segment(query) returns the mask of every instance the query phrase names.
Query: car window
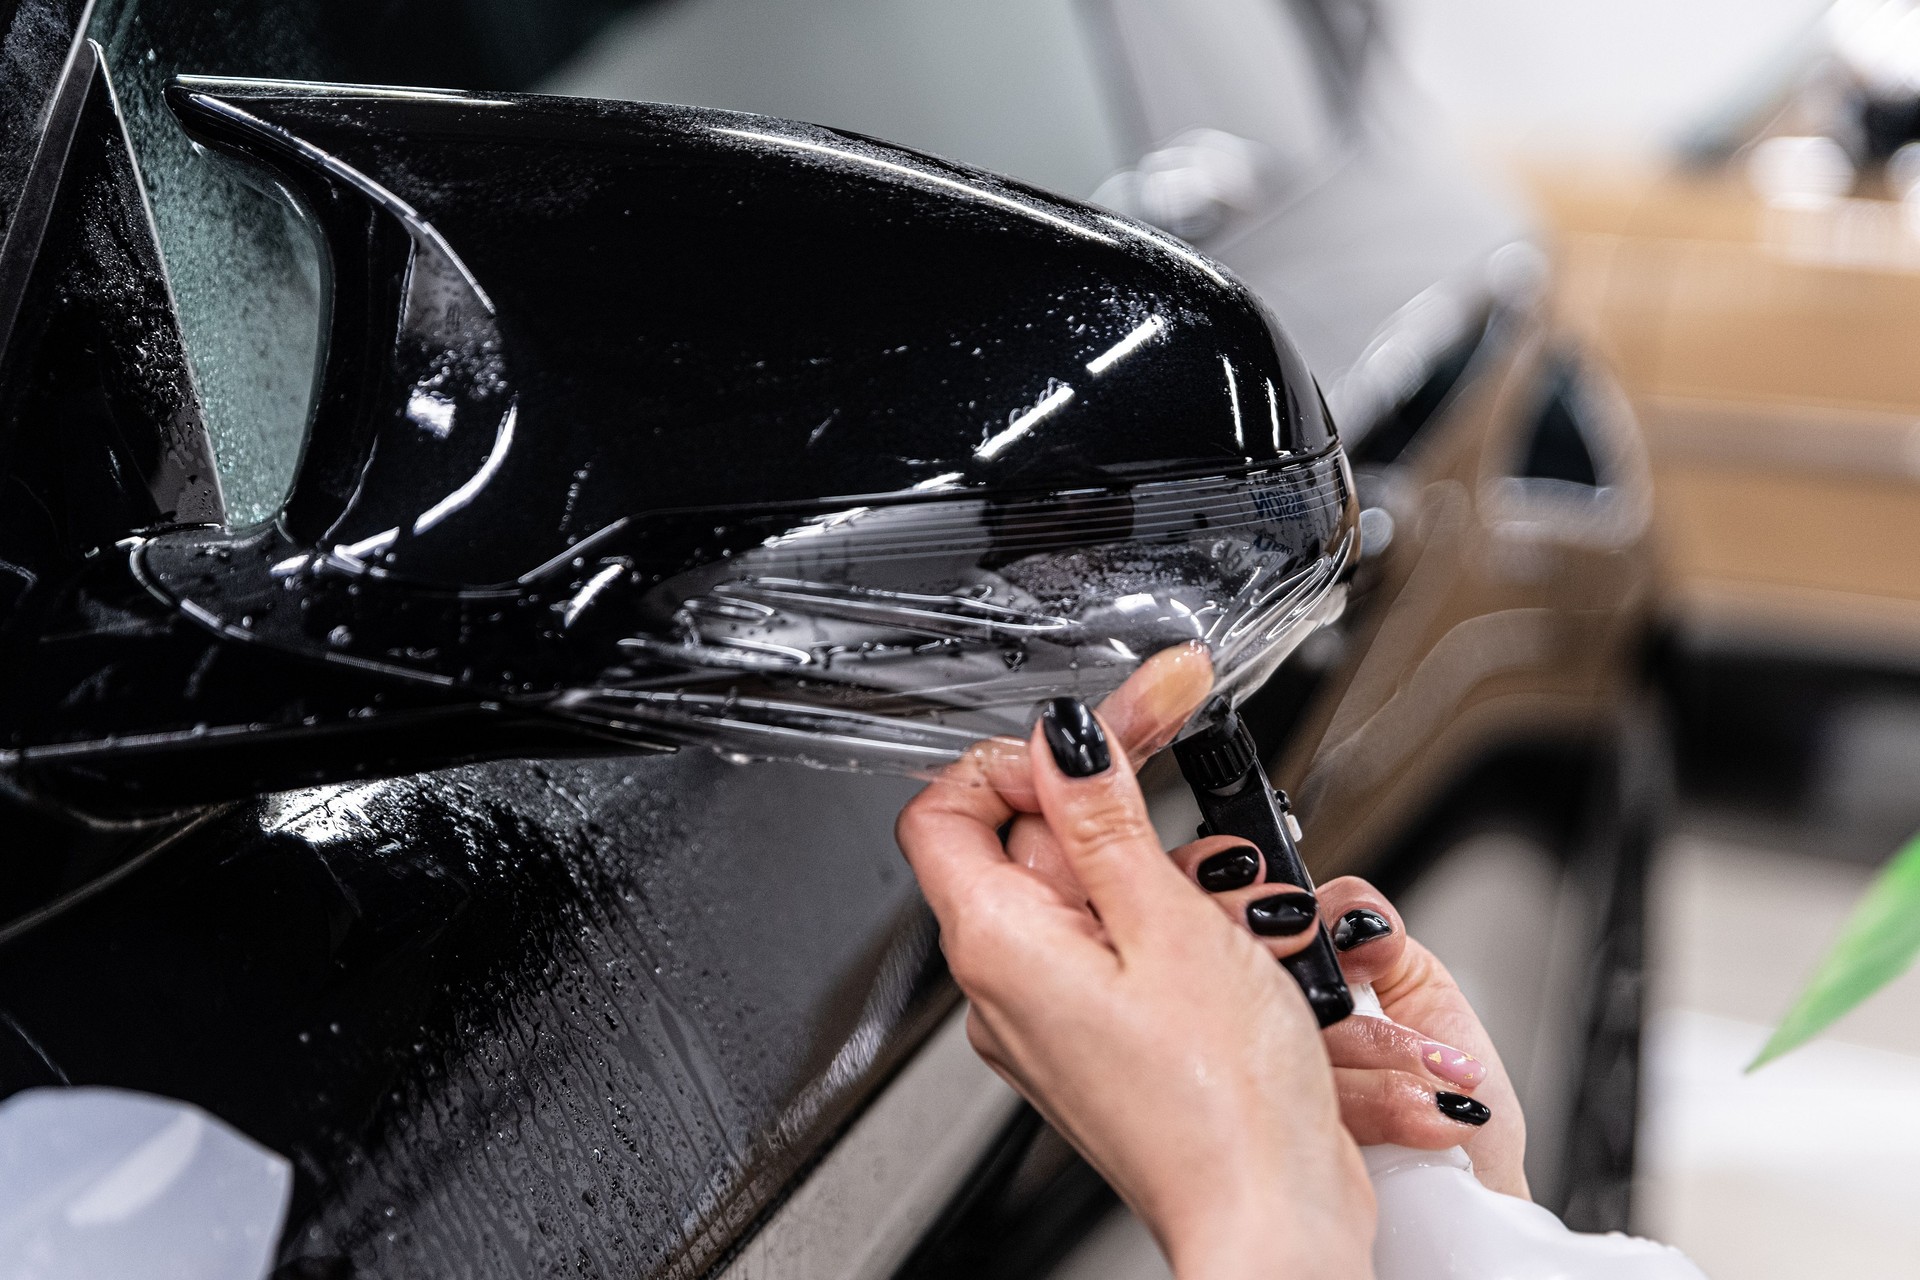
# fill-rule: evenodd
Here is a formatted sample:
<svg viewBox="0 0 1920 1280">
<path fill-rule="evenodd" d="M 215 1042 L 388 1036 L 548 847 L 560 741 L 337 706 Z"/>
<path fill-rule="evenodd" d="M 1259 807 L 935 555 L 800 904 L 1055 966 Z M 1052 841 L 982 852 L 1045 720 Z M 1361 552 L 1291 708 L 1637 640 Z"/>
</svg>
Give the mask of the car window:
<svg viewBox="0 0 1920 1280">
<path fill-rule="evenodd" d="M 1137 111 L 1134 126 L 1143 136 L 1130 140 L 1143 151 L 1196 128 L 1218 129 L 1269 146 L 1289 173 L 1311 172 L 1336 151 L 1341 138 L 1329 86 L 1322 78 L 1316 47 L 1292 5 L 1279 0 L 1096 0 L 1119 37 L 1115 44 L 1126 63 Z"/>
<path fill-rule="evenodd" d="M 1083 198 L 1126 159 L 1105 93 L 1096 35 L 1071 0 L 680 0 L 643 9 L 606 30 L 541 86 L 558 93 L 734 109 L 807 120 L 876 136 Z"/>
<path fill-rule="evenodd" d="M 1543 369 L 1539 406 L 1524 440 L 1523 453 L 1516 475 L 1523 479 L 1548 480 L 1587 489 L 1601 487 L 1602 479 L 1590 441 L 1599 412 L 1579 361 L 1564 352 L 1550 358 Z"/>
<path fill-rule="evenodd" d="M 163 101 L 163 88 L 172 75 L 204 70 L 225 74 L 294 75 L 315 71 L 298 9 L 290 8 L 283 24 L 248 20 L 247 13 L 192 15 L 185 4 L 145 4 L 132 0 L 101 0 L 88 33 L 102 43 L 145 182 L 221 475 L 230 519 L 244 525 L 271 515 L 290 482 L 303 437 L 319 353 L 323 302 L 318 248 L 287 200 L 253 188 L 239 168 L 197 152 Z"/>
</svg>

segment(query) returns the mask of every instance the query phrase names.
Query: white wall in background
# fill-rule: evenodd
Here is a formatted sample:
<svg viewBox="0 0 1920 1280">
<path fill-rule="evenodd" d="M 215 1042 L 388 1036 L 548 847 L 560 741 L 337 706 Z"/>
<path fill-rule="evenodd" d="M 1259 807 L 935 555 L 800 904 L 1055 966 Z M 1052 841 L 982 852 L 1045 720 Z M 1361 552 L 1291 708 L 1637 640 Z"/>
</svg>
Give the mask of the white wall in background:
<svg viewBox="0 0 1920 1280">
<path fill-rule="evenodd" d="M 1533 150 L 1600 146 L 1610 150 L 1660 147 L 1788 57 L 1828 5 L 1825 0 L 1381 0 L 1393 40 L 1416 81 L 1474 142 Z"/>
</svg>

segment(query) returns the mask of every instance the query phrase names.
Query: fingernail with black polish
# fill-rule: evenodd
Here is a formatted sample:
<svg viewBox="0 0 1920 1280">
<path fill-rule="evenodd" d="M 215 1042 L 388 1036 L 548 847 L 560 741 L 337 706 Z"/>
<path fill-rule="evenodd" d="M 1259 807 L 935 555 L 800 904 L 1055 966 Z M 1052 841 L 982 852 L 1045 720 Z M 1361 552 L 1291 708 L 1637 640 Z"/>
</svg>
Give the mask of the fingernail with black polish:
<svg viewBox="0 0 1920 1280">
<path fill-rule="evenodd" d="M 1390 935 L 1392 931 L 1392 925 L 1383 915 L 1368 909 L 1355 909 L 1343 915 L 1332 930 L 1332 939 L 1337 949 L 1343 952 Z"/>
<path fill-rule="evenodd" d="M 1455 1121 L 1476 1127 L 1486 1124 L 1491 1119 L 1491 1110 L 1484 1104 L 1466 1095 L 1442 1091 L 1435 1094 L 1436 1104 L 1442 1114 Z"/>
<path fill-rule="evenodd" d="M 1303 892 L 1288 892 L 1257 900 L 1246 908 L 1246 917 L 1251 930 L 1259 936 L 1293 936 L 1313 926 L 1317 919 L 1317 904 L 1313 895 Z"/>
<path fill-rule="evenodd" d="M 1243 888 L 1256 882 L 1261 869 L 1261 861 L 1257 850 L 1249 845 L 1242 845 L 1219 852 L 1203 860 L 1196 869 L 1196 878 L 1201 887 L 1212 894 Z"/>
<path fill-rule="evenodd" d="M 1043 732 L 1056 762 L 1062 771 L 1070 777 L 1085 778 L 1101 774 L 1111 766 L 1111 756 L 1105 734 L 1090 709 L 1079 698 L 1061 697 L 1049 701 L 1041 717 Z"/>
</svg>

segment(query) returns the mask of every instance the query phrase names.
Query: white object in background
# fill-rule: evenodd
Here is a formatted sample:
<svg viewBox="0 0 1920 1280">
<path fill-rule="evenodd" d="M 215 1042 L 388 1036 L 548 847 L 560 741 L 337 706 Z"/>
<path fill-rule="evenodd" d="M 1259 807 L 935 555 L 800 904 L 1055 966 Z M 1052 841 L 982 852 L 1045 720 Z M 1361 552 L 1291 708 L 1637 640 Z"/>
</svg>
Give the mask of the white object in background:
<svg viewBox="0 0 1920 1280">
<path fill-rule="evenodd" d="M 1156 225 L 1185 239 L 1200 241 L 1221 230 L 1236 213 L 1256 212 L 1285 187 L 1285 177 L 1271 147 L 1215 128 L 1187 130 L 1141 158 L 1135 166 L 1108 177 L 1092 195 L 1091 202 Z"/>
<path fill-rule="evenodd" d="M 1471 1160 L 1460 1147 L 1435 1152 L 1383 1145 L 1362 1149 L 1379 1208 L 1373 1261 L 1377 1280 L 1706 1280 L 1704 1274 L 1676 1248 L 1621 1234 L 1591 1235 L 1572 1232 L 1551 1212 L 1533 1203 L 1489 1190 L 1474 1176 Z M 1368 984 L 1353 987 L 1356 1016 L 1385 1017 L 1378 1000 Z"/>
<path fill-rule="evenodd" d="M 48 1088 L 23 1091 L 0 1105 L 0 1280 L 262 1280 L 272 1262 L 292 1183 L 289 1163 L 193 1106 L 164 1098 L 108 1088 Z"/>
<path fill-rule="evenodd" d="M 1747 175 L 1752 188 L 1769 204 L 1779 208 L 1822 209 L 1833 205 L 1851 190 L 1857 177 L 1853 161 L 1841 144 L 1829 136 L 1777 136 L 1764 139 L 1754 146 L 1747 157 Z"/>
</svg>

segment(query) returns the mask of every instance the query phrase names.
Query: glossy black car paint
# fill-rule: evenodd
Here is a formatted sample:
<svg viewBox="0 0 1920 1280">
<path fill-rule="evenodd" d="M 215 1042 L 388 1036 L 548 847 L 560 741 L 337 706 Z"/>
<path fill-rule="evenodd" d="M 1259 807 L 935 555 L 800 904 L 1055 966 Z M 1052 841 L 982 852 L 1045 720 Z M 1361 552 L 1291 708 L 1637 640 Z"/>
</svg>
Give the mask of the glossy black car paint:
<svg viewBox="0 0 1920 1280">
<path fill-rule="evenodd" d="M 725 1253 L 952 1002 L 925 913 L 886 835 L 909 784 L 771 765 L 741 770 L 702 754 L 479 768 L 355 786 L 333 780 L 466 758 L 608 750 L 501 704 L 547 670 L 510 625 L 448 668 L 431 654 L 355 653 L 397 618 L 434 638 L 546 608 L 539 568 L 561 563 L 561 590 L 579 590 L 573 547 L 596 536 L 651 580 L 846 500 L 916 501 L 915 483 L 1008 495 L 1324 461 L 1332 442 L 1313 383 L 1251 295 L 1165 236 L 974 172 L 826 130 L 718 113 L 540 100 L 188 83 L 174 100 L 203 138 L 272 168 L 314 211 L 334 278 L 328 358 L 306 456 L 282 516 L 257 530 L 225 531 L 212 474 L 176 465 L 202 435 L 121 118 L 93 49 L 78 44 L 52 100 L 77 102 L 68 152 L 39 148 L 23 189 L 53 213 L 88 199 L 112 216 L 42 222 L 116 230 L 112 263 L 72 233 L 24 248 L 29 199 L 8 227 L 20 323 L 0 358 L 11 387 L 10 459 L 47 458 L 9 475 L 39 496 L 81 477 L 115 497 L 7 551 L 28 573 L 7 612 L 13 742 L 83 744 L 63 759 L 11 758 L 23 832 L 0 949 L 0 1088 L 102 1082 L 195 1101 L 294 1160 L 297 1192 L 282 1250 L 285 1274 L 699 1274 Z M 1154 313 L 1173 333 L 1035 432 L 1027 448 L 981 457 L 980 439 Z M 44 393 L 85 352 L 112 444 L 141 422 L 171 428 L 176 448 L 87 452 Z M 152 811 L 319 778 L 329 786 L 115 829 L 62 820 L 63 796 Z M 1287 416 L 1243 439 L 1221 361 L 1277 388 Z M 132 289 L 88 310 L 49 283 L 103 277 Z M 126 734 L 146 731 L 163 765 L 126 768 Z M 441 432 L 408 413 L 424 390 L 452 408 Z M 364 558 L 338 550 L 394 526 L 413 531 Z M 128 316 L 158 335 L 145 361 L 129 361 Z M 266 569 L 305 554 L 314 562 L 289 589 Z"/>
<path fill-rule="evenodd" d="M 200 820 L 152 860 L 42 927 L 22 931 L 0 948 L 0 1065 L 8 1091 L 45 1083 L 110 1084 L 196 1101 L 293 1161 L 297 1186 L 282 1257 L 332 1261 L 319 1275 L 696 1275 L 723 1253 L 953 1001 L 928 920 L 904 868 L 885 846 L 886 825 L 911 786 L 778 765 L 744 772 L 702 752 L 627 761 L 483 767 L 415 779 L 295 793 Z"/>
<path fill-rule="evenodd" d="M 148 536 L 93 556 L 71 585 L 44 584 L 10 626 L 15 681 L 3 718 L 18 776 L 47 790 L 87 788 L 148 809 L 493 754 L 525 755 L 539 741 L 606 746 L 616 731 L 541 717 L 556 692 L 662 679 L 622 646 L 672 629 L 672 609 L 646 597 L 660 583 L 841 509 L 1070 492 L 1077 503 L 1112 494 L 1124 537 L 1126 487 L 1136 482 L 1330 466 L 1334 444 L 1313 380 L 1250 293 L 1165 234 L 967 169 L 827 129 L 749 116 L 650 105 L 190 79 L 170 99 L 197 137 L 257 164 L 297 193 L 322 230 L 332 279 L 329 336 L 315 415 L 294 487 L 275 519 L 251 530 L 165 528 L 189 519 L 125 521 Z M 1072 397 L 1003 449 L 985 443 L 1062 390 Z M 1091 362 L 1151 320 L 1158 337 L 1094 377 Z M 1345 524 L 1312 532 L 1330 547 Z"/>
</svg>

